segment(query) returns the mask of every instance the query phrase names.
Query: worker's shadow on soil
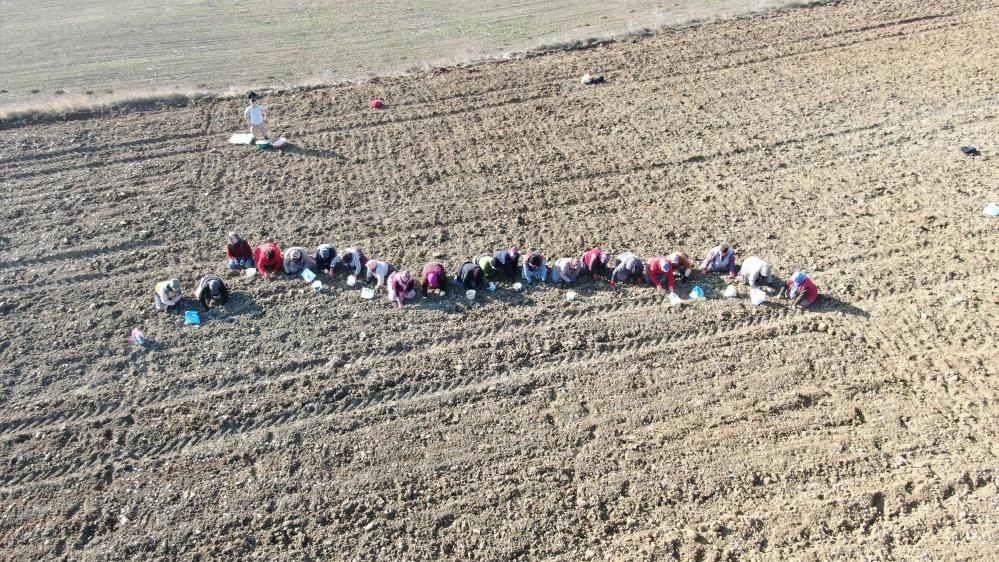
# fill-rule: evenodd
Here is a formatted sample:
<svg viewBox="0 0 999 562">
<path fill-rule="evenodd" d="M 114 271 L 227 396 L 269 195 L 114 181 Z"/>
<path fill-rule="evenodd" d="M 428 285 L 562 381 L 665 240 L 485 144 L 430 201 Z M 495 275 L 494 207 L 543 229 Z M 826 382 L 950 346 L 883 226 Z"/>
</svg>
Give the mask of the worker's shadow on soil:
<svg viewBox="0 0 999 562">
<path fill-rule="evenodd" d="M 823 294 L 820 295 L 813 305 L 807 309 L 816 312 L 839 312 L 845 315 L 855 316 L 865 318 L 869 318 L 869 313 L 861 308 L 845 302 L 835 297 Z"/>
<path fill-rule="evenodd" d="M 230 295 L 228 302 L 224 306 L 213 308 L 204 314 L 207 320 L 224 321 L 239 316 L 248 315 L 256 317 L 263 316 L 264 312 L 251 296 L 244 292 L 235 292 Z"/>
<path fill-rule="evenodd" d="M 291 145 L 284 149 L 286 153 L 296 154 L 308 157 L 319 158 L 334 158 L 344 162 L 348 161 L 348 158 L 342 154 L 332 149 L 322 149 L 302 147 L 297 145 Z"/>
</svg>

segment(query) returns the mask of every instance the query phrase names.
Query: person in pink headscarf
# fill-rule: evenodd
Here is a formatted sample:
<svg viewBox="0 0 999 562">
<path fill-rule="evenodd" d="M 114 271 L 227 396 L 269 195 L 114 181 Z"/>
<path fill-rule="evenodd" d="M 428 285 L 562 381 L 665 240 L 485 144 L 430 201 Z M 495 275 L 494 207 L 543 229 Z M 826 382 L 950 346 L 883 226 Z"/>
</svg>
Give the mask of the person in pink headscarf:
<svg viewBox="0 0 999 562">
<path fill-rule="evenodd" d="M 438 290 L 443 296 L 448 286 L 448 279 L 443 264 L 436 262 L 431 262 L 424 266 L 421 278 L 421 283 L 422 295 L 426 298 L 430 289 Z"/>
<path fill-rule="evenodd" d="M 395 271 L 389 276 L 387 284 L 388 292 L 388 297 L 390 301 L 397 302 L 400 309 L 404 308 L 406 299 L 412 299 L 416 297 L 416 293 L 414 289 L 414 280 L 409 271 Z"/>
</svg>

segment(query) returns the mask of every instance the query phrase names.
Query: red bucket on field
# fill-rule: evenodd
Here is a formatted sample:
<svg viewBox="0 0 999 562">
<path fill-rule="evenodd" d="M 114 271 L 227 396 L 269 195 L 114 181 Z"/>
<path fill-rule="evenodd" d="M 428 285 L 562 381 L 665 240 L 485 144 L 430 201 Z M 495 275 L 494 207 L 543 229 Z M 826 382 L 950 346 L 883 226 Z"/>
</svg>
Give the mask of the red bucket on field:
<svg viewBox="0 0 999 562">
<path fill-rule="evenodd" d="M 374 100 L 370 102 L 370 107 L 376 109 L 380 109 L 384 107 L 385 105 L 383 101 L 379 99 Z"/>
</svg>

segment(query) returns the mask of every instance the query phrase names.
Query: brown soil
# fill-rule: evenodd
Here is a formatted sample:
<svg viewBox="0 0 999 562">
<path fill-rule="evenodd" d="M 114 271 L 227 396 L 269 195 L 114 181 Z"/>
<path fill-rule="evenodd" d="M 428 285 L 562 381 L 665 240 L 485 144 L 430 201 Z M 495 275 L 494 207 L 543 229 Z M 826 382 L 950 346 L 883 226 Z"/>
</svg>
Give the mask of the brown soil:
<svg viewBox="0 0 999 562">
<path fill-rule="evenodd" d="M 768 17 L 726 22 L 588 50 L 341 88 L 267 96 L 272 128 L 296 144 L 284 153 L 227 145 L 228 133 L 241 128 L 241 102 L 203 101 L 189 107 L 10 129 L 0 139 L 4 227 L 0 244 L 0 364 L 4 381 L 0 419 L 0 559 L 525 559 L 986 559 L 999 541 L 996 457 L 997 220 L 980 215 L 983 205 L 999 198 L 992 149 L 998 145 L 994 63 L 999 57 L 999 4 L 858 0 Z M 233 300 L 196 329 L 151 308 L 152 283 L 179 275 L 189 294 L 200 275 L 222 271 L 223 235 L 235 225 L 255 243 L 352 245 L 414 270 L 438 256 L 452 268 L 468 256 L 513 242 L 559 257 L 596 245 L 648 255 L 680 248 L 698 256 L 724 236 L 744 255 L 766 256 L 784 276 L 799 268 L 811 273 L 825 294 L 811 312 L 720 298 L 726 279 L 698 276 L 710 299 L 675 309 L 651 289 L 584 282 L 574 303 L 552 286 L 515 294 L 506 285 L 472 305 L 456 293 L 399 311 L 384 300 L 365 302 L 338 277 L 317 294 L 299 279 L 230 278 Z M 606 85 L 584 88 L 577 80 L 588 69 L 608 76 Z M 126 339 L 138 325 L 153 342 L 141 349 Z M 967 143 L 982 147 L 982 157 L 968 158 L 957 149 Z M 366 108 L 375 96 L 388 102 L 384 112 Z"/>
</svg>

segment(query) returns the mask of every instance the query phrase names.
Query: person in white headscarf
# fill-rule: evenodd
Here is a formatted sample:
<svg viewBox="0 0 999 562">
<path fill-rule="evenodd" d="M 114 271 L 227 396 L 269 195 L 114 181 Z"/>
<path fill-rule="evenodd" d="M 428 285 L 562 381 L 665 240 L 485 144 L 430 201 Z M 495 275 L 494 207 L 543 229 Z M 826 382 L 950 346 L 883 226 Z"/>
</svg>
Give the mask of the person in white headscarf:
<svg viewBox="0 0 999 562">
<path fill-rule="evenodd" d="M 299 247 L 292 247 L 286 251 L 284 255 L 283 268 L 286 273 L 292 275 L 296 275 L 300 273 L 305 269 L 309 269 L 315 272 L 316 266 L 315 259 L 306 252 L 305 248 Z"/>
<path fill-rule="evenodd" d="M 747 284 L 752 288 L 759 288 L 769 293 L 773 290 L 772 286 L 774 283 L 773 270 L 771 265 L 760 258 L 755 256 L 751 256 L 746 258 L 742 265 L 738 275 L 738 280 L 740 283 Z"/>
</svg>

